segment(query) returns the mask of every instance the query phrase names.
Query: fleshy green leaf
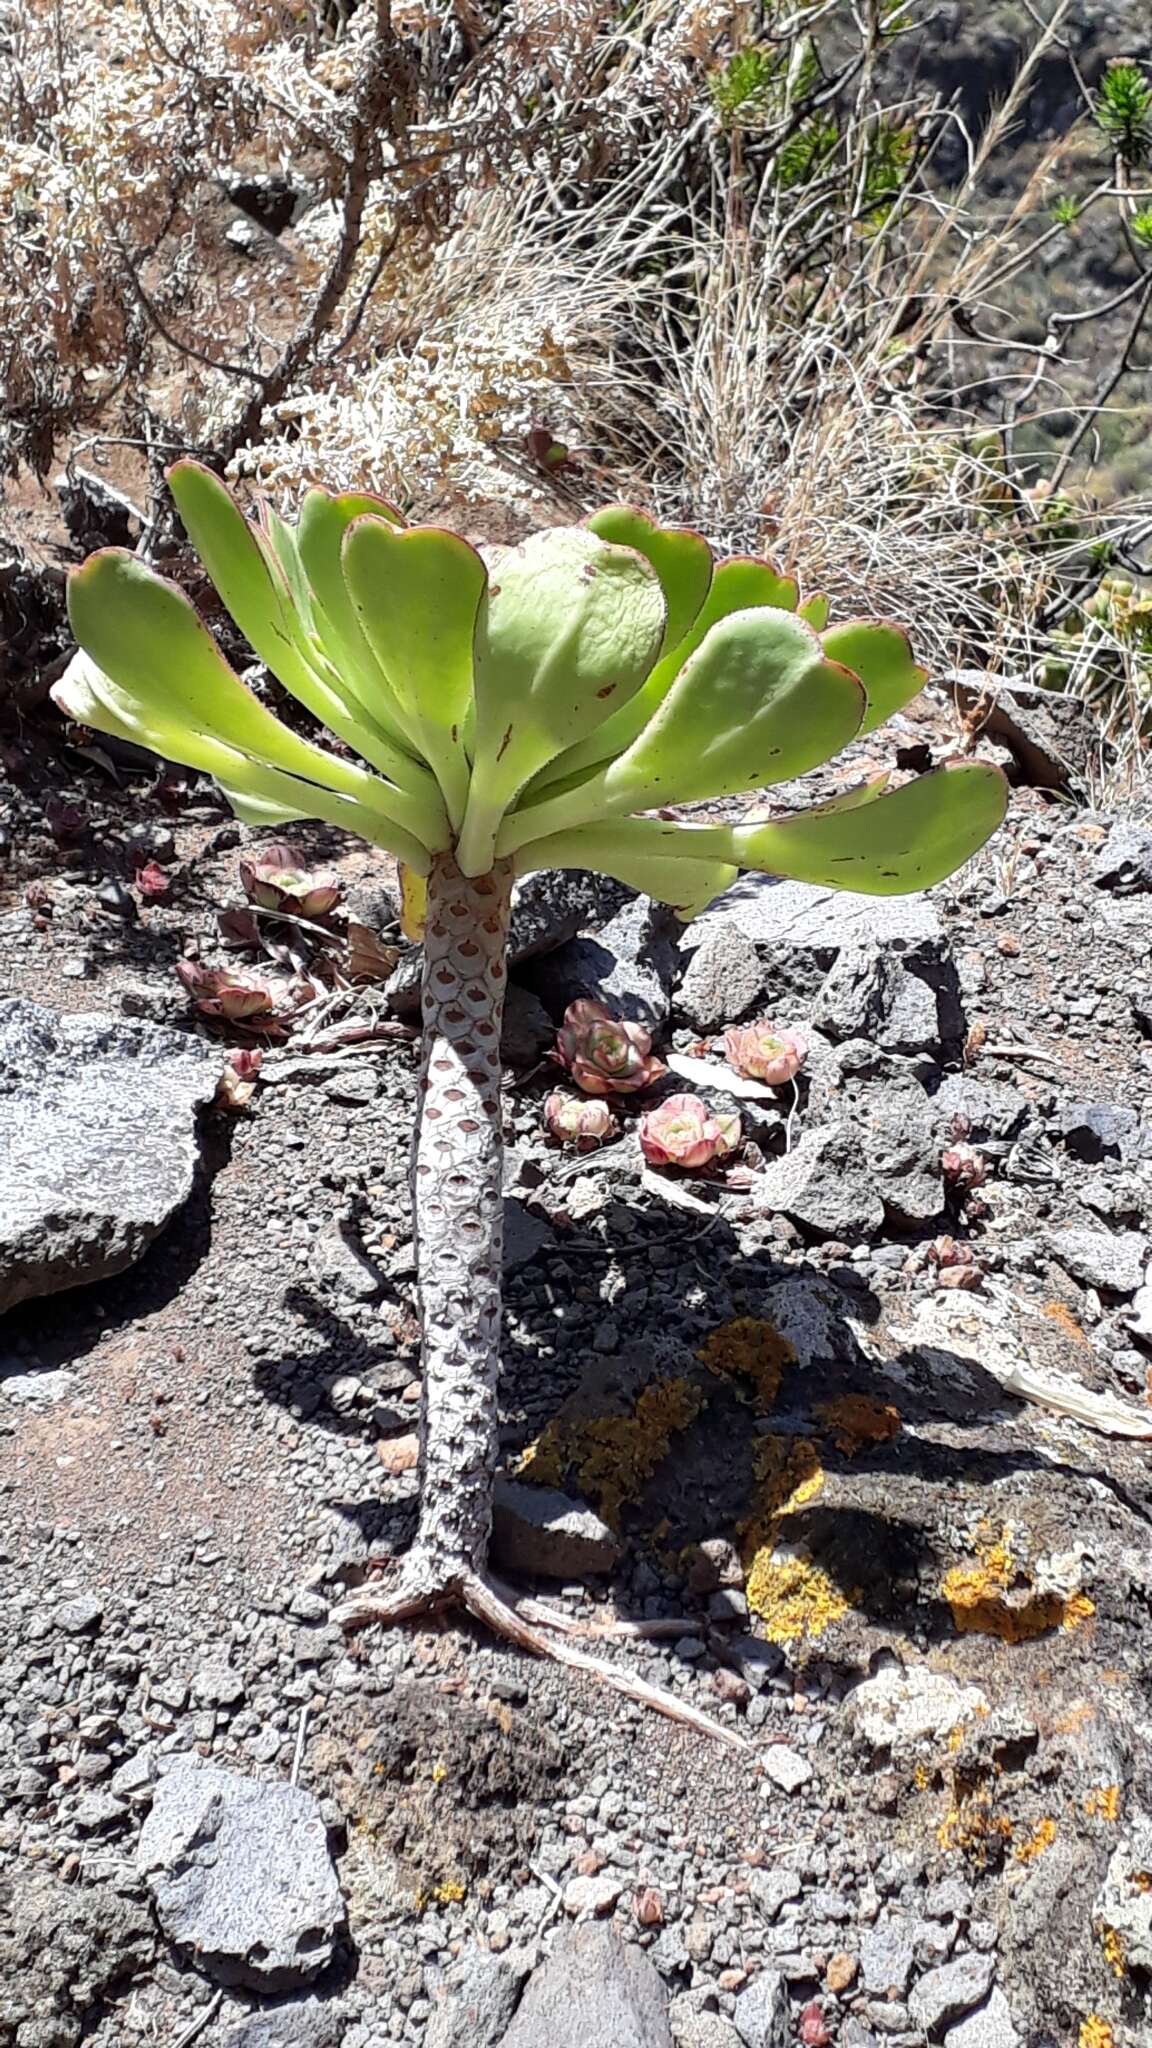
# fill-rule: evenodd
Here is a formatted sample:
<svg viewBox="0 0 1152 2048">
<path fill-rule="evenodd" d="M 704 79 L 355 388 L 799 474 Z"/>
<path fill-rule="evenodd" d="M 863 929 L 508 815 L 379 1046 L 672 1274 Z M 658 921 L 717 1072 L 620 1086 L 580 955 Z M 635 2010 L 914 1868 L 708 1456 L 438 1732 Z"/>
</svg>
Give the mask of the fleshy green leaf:
<svg viewBox="0 0 1152 2048">
<path fill-rule="evenodd" d="M 686 923 L 736 879 L 737 867 L 721 860 L 692 856 L 690 831 L 671 826 L 665 838 L 647 833 L 646 827 L 659 821 L 625 819 L 573 829 L 529 844 L 515 857 L 518 876 L 543 868 L 581 868 L 604 873 L 671 906 Z"/>
<path fill-rule="evenodd" d="M 915 662 L 908 636 L 900 627 L 887 621 L 849 620 L 823 633 L 821 642 L 828 657 L 855 672 L 864 685 L 868 701 L 860 735 L 873 731 L 918 694 L 928 679 L 926 670 Z"/>
<path fill-rule="evenodd" d="M 471 794 L 458 856 L 465 873 L 482 872 L 491 861 L 496 829 L 509 802 L 544 763 L 585 736 L 640 688 L 658 651 L 664 632 L 665 608 L 659 581 L 648 562 L 632 550 L 610 545 L 584 528 L 567 528 L 532 535 L 517 547 L 501 550 L 491 564 L 488 590 L 481 604 L 476 633 L 474 758 Z"/>
<path fill-rule="evenodd" d="M 373 801 L 378 795 L 389 802 L 395 793 L 371 776 L 362 776 L 363 799 L 298 778 L 196 727 L 169 716 L 153 705 L 144 711 L 139 700 L 102 671 L 84 650 L 79 651 L 52 692 L 53 699 L 69 718 L 148 748 L 164 759 L 175 761 L 214 777 L 238 816 L 252 824 L 271 825 L 313 817 L 354 832 L 427 872 L 429 857 L 425 847 Z"/>
<path fill-rule="evenodd" d="M 999 769 L 985 761 L 949 764 L 870 800 L 864 819 L 858 807 L 822 807 L 770 823 L 731 828 L 731 854 L 739 865 L 807 882 L 878 895 L 910 893 L 936 884 L 967 861 L 1002 823 L 1009 788 Z"/>
<path fill-rule="evenodd" d="M 828 597 L 822 593 L 814 593 L 797 606 L 797 615 L 802 618 L 818 632 L 822 633 L 826 626 L 831 609 Z"/>
<path fill-rule="evenodd" d="M 607 769 L 606 791 L 615 808 L 625 796 L 629 810 L 722 796 L 790 780 L 834 756 L 858 731 L 866 700 L 857 679 L 841 665 L 827 660 L 813 631 L 789 613 L 765 609 L 737 613 L 718 622 L 683 668 L 657 713 L 629 751 Z"/>
<path fill-rule="evenodd" d="M 633 548 L 650 562 L 661 583 L 666 607 L 666 622 L 661 655 L 680 644 L 689 631 L 706 598 L 713 574 L 713 557 L 705 539 L 690 528 L 662 527 L 642 512 L 625 505 L 615 505 L 594 513 L 586 522 L 590 530 L 609 542 Z"/>
<path fill-rule="evenodd" d="M 325 725 L 379 768 L 413 791 L 431 792 L 427 776 L 415 769 L 368 707 L 363 710 L 336 670 L 317 656 L 306 619 L 297 609 L 280 549 L 296 558 L 295 548 L 281 520 L 265 534 L 250 523 L 221 481 L 204 466 L 186 459 L 169 470 L 169 484 L 186 529 L 230 616 L 274 676 Z"/>
<path fill-rule="evenodd" d="M 400 925 L 404 937 L 415 944 L 425 937 L 428 903 L 428 892 L 426 880 L 402 863 L 399 869 L 400 899 Z"/>
<path fill-rule="evenodd" d="M 686 664 L 648 726 L 624 755 L 572 790 L 513 813 L 500 833 L 497 850 L 507 854 L 532 839 L 609 815 L 729 795 L 791 779 L 831 758 L 857 733 L 865 702 L 862 686 L 848 670 L 827 661 L 813 631 L 789 613 L 765 609 L 737 613 L 719 621 Z"/>
<path fill-rule="evenodd" d="M 264 502 L 258 510 L 258 524 L 266 534 L 288 585 L 295 611 L 310 634 L 312 629 L 312 594 L 299 557 L 294 530 L 271 505 Z"/>
<path fill-rule="evenodd" d="M 574 773 L 616 758 L 638 737 L 663 702 L 681 669 L 720 620 L 738 611 L 766 607 L 790 612 L 795 609 L 798 593 L 796 580 L 781 576 L 771 564 L 754 558 L 736 557 L 716 566 L 707 595 L 686 635 L 655 664 L 642 690 L 579 745 L 568 750 L 535 780 L 531 794 L 534 799 L 557 784 L 567 783 Z"/>
<path fill-rule="evenodd" d="M 377 814 L 391 816 L 404 831 L 432 849 L 447 842 L 447 823 L 441 807 L 389 785 L 293 733 L 267 710 L 231 669 L 185 595 L 125 551 L 108 548 L 93 555 L 69 577 L 68 606 L 72 628 L 81 647 L 118 689 L 119 697 L 159 731 L 216 739 L 248 758 L 367 804 Z M 172 758 L 200 765 L 173 744 L 163 748 Z"/>
<path fill-rule="evenodd" d="M 250 794 L 220 781 L 218 785 L 238 820 L 246 824 L 262 827 L 275 827 L 304 820 L 310 816 L 307 808 L 299 808 Z"/>
<path fill-rule="evenodd" d="M 428 525 L 396 531 L 375 518 L 363 518 L 349 527 L 343 546 L 343 573 L 362 629 L 395 694 L 406 723 L 437 776 L 454 826 L 462 821 L 468 788 L 469 766 L 463 743 L 464 728 L 473 692 L 474 643 L 478 612 L 488 576 L 480 554 L 458 535 Z"/>
<path fill-rule="evenodd" d="M 390 732 L 415 750 L 415 742 L 405 728 L 403 714 L 385 674 L 365 638 L 344 575 L 342 557 L 344 538 L 354 521 L 369 516 L 400 530 L 405 524 L 401 514 L 387 502 L 368 493 L 332 494 L 317 487 L 304 494 L 296 534 L 296 547 L 312 596 L 314 625 L 320 645 L 358 700 Z"/>
</svg>

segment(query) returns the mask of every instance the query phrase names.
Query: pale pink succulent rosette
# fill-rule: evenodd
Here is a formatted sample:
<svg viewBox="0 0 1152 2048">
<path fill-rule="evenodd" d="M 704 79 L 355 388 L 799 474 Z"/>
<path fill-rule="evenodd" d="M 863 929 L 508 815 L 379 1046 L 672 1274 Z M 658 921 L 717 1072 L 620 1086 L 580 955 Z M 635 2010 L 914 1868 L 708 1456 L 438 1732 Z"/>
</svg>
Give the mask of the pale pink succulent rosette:
<svg viewBox="0 0 1152 2048">
<path fill-rule="evenodd" d="M 726 1061 L 740 1074 L 772 1086 L 783 1086 L 794 1080 L 808 1057 L 807 1039 L 798 1031 L 760 1022 L 728 1030 L 723 1038 Z"/>
<path fill-rule="evenodd" d="M 582 998 L 569 1005 L 557 1038 L 556 1057 L 566 1067 L 574 1083 L 586 1094 L 597 1096 L 637 1092 L 663 1076 L 667 1070 L 662 1061 L 652 1054 L 650 1033 L 640 1024 L 614 1017 L 599 1000 Z"/>
<path fill-rule="evenodd" d="M 681 1092 L 668 1097 L 640 1119 L 639 1138 L 644 1157 L 650 1165 L 661 1167 L 673 1166 L 688 1171 L 699 1171 L 730 1156 L 741 1143 L 742 1129 L 738 1112 L 713 1112 L 699 1096 Z"/>
<path fill-rule="evenodd" d="M 547 1131 L 557 1141 L 575 1146 L 579 1150 L 590 1150 L 608 1141 L 618 1133 L 619 1125 L 606 1101 L 598 1097 L 580 1098 L 553 1091 L 544 1103 L 544 1120 Z"/>
</svg>

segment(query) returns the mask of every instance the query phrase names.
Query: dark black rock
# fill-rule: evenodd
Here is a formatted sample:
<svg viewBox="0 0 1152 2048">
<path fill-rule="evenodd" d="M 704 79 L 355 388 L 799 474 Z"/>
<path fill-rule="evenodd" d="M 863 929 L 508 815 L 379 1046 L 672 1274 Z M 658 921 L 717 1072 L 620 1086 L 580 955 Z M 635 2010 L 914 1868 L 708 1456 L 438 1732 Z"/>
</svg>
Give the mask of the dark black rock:
<svg viewBox="0 0 1152 2048">
<path fill-rule="evenodd" d="M 536 995 L 512 981 L 506 990 L 501 1039 L 501 1057 L 506 1064 L 526 1068 L 534 1066 L 554 1041 L 555 1034 L 551 1019 Z"/>
<path fill-rule="evenodd" d="M 297 219 L 308 201 L 308 192 L 280 173 L 268 173 L 236 178 L 228 183 L 225 188 L 228 198 L 245 214 L 271 235 L 278 236 Z"/>
<path fill-rule="evenodd" d="M 636 894 L 624 885 L 590 870 L 538 870 L 517 884 L 514 892 L 508 957 L 512 967 L 559 947 L 579 932 L 600 931 Z"/>
<path fill-rule="evenodd" d="M 666 1023 L 679 960 L 677 945 L 681 924 L 670 909 L 645 897 L 633 898 L 593 936 L 582 936 L 520 967 L 516 979 L 535 992 L 554 1021 L 559 1022 L 570 1003 L 580 998 L 597 998 L 615 1013 L 659 1031 Z"/>
<path fill-rule="evenodd" d="M 610 921 L 636 894 L 613 880 L 588 870 L 539 870 L 518 883 L 514 891 L 508 954 L 511 969 L 563 946 L 582 931 L 595 931 Z M 392 1013 L 408 1022 L 419 1019 L 423 948 L 416 945 L 402 956 L 384 990 Z M 525 987 L 535 986 L 528 977 L 523 977 Z"/>
<path fill-rule="evenodd" d="M 1055 1114 L 1055 1126 L 1068 1150 L 1077 1158 L 1088 1164 L 1097 1164 L 1107 1158 L 1126 1159 L 1135 1155 L 1140 1149 L 1141 1127 L 1137 1112 L 1125 1106 L 1112 1104 L 1076 1102 L 1063 1105 Z"/>
</svg>

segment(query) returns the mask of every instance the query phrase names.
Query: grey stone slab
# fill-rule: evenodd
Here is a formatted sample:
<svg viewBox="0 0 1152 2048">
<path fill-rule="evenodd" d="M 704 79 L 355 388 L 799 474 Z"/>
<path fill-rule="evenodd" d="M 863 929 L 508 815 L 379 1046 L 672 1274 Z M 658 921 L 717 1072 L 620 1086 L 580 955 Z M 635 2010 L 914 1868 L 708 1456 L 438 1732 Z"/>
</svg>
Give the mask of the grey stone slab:
<svg viewBox="0 0 1152 2048">
<path fill-rule="evenodd" d="M 134 1262 L 174 1216 L 192 1191 L 200 1156 L 196 1112 L 212 1099 L 225 1056 L 219 1048 L 161 1026 L 97 1013 L 61 1016 L 37 1004 L 15 998 L 0 1002 L 0 1309 L 120 1272 Z"/>
</svg>

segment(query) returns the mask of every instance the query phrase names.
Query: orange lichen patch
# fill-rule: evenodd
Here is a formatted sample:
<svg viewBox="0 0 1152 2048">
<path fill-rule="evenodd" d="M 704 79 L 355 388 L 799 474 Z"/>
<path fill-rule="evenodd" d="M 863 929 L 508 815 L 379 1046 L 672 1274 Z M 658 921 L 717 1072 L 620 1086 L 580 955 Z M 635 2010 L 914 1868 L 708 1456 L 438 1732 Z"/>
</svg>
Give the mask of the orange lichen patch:
<svg viewBox="0 0 1152 2048">
<path fill-rule="evenodd" d="M 1113 1974 L 1118 1978 L 1123 1978 L 1126 1973 L 1126 1962 L 1123 1941 L 1118 1932 L 1112 1927 L 1105 1925 L 1100 1930 L 1100 1938 L 1105 1960 Z"/>
<path fill-rule="evenodd" d="M 1026 1864 L 1035 1860 L 1051 1847 L 1056 1838 L 1057 1830 L 1055 1821 L 1050 1818 L 1044 1818 L 1037 1825 L 1029 1837 L 1017 1844 L 1013 1852 L 1016 1860 Z"/>
<path fill-rule="evenodd" d="M 1093 1603 L 1082 1593 L 1066 1596 L 1053 1591 L 1042 1592 L 1032 1584 L 1027 1573 L 1016 1565 L 1006 1530 L 996 1542 L 980 1545 L 975 1563 L 954 1566 L 945 1576 L 940 1589 L 951 1610 L 954 1624 L 959 1632 L 987 1634 L 1012 1645 L 1032 1640 L 1057 1629 L 1074 1630 L 1096 1610 Z"/>
<path fill-rule="evenodd" d="M 902 1429 L 898 1409 L 866 1395 L 849 1392 L 817 1407 L 815 1413 L 834 1433 L 834 1442 L 837 1449 L 850 1456 L 868 1446 L 890 1441 Z"/>
<path fill-rule="evenodd" d="M 1079 2026 L 1077 2048 L 1115 2048 L 1115 2037 L 1111 2025 L 1098 2015 L 1090 2014 Z"/>
<path fill-rule="evenodd" d="M 1130 1881 L 1139 1892 L 1146 1894 L 1152 1891 L 1152 1873 L 1144 1871 L 1131 1872 Z"/>
<path fill-rule="evenodd" d="M 560 1485 L 572 1471 L 581 1491 L 593 1499 L 608 1525 L 618 1530 L 624 1505 L 636 1499 L 669 1450 L 672 1437 L 693 1422 L 703 1403 L 702 1392 L 685 1378 L 655 1381 L 639 1394 L 632 1412 L 551 1423 L 524 1455 L 518 1467 L 519 1476 L 535 1484 Z"/>
<path fill-rule="evenodd" d="M 753 1387 L 758 1403 L 766 1410 L 775 1402 L 785 1367 L 796 1362 L 795 1349 L 768 1320 L 741 1316 L 718 1328 L 709 1335 L 697 1356 L 709 1371 L 719 1376 L 747 1379 Z"/>
<path fill-rule="evenodd" d="M 749 1607 L 763 1620 L 766 1638 L 780 1644 L 817 1640 L 849 1611 L 851 1601 L 820 1566 L 809 1558 L 791 1553 L 776 1555 L 767 1544 L 754 1555 L 745 1584 Z"/>
<path fill-rule="evenodd" d="M 1042 1314 L 1075 1342 L 1084 1347 L 1091 1348 L 1091 1341 L 1068 1306 L 1059 1300 L 1043 1305 Z"/>
<path fill-rule="evenodd" d="M 1084 1811 L 1087 1817 L 1096 1818 L 1109 1823 L 1116 1823 L 1120 1818 L 1121 1798 L 1119 1785 L 1109 1784 L 1090 1788 L 1084 1803 Z"/>
</svg>

